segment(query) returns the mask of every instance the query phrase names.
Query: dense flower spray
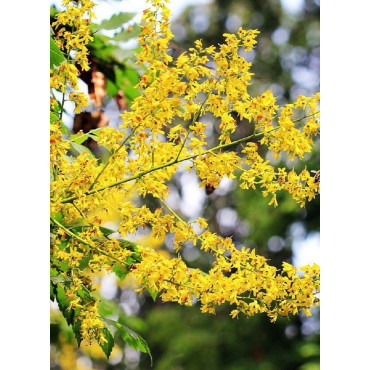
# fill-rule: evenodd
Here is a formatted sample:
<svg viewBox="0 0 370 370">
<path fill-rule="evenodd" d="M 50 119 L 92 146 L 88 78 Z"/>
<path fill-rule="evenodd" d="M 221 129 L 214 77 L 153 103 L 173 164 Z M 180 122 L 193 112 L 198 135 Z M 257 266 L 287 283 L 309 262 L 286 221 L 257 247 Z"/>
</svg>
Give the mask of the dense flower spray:
<svg viewBox="0 0 370 370">
<path fill-rule="evenodd" d="M 139 40 L 141 50 L 136 61 L 146 69 L 137 87 L 142 93 L 122 116 L 122 130 L 106 128 L 99 131 L 98 144 L 105 146 L 111 153 L 107 163 L 101 163 L 86 150 L 74 159 L 68 153 L 71 142 L 62 137 L 60 121 L 56 120 L 51 124 L 51 254 L 52 289 L 67 320 L 73 327 L 77 340 L 97 340 L 108 355 L 113 325 L 99 314 L 97 298 L 93 295 L 92 275 L 100 270 L 113 271 L 123 278 L 128 274 L 134 276 L 141 288 L 160 295 L 162 300 L 190 305 L 199 300 L 202 312 L 215 313 L 216 306 L 229 303 L 231 316 L 266 313 L 273 322 L 279 315 L 286 316 L 303 311 L 310 316 L 309 309 L 319 304 L 319 268 L 316 264 L 298 269 L 287 263 L 279 270 L 249 248 L 237 248 L 229 238 L 223 238 L 211 232 L 205 219 L 183 220 L 165 203 L 169 193 L 168 183 L 183 162 L 200 177 L 201 184 L 207 191 L 217 188 L 223 177 L 239 178 L 242 189 L 260 188 L 271 205 L 277 206 L 277 192 L 286 190 L 301 207 L 319 193 L 320 182 L 306 169 L 299 173 L 282 168 L 276 168 L 259 154 L 259 146 L 266 146 L 277 158 L 283 151 L 290 159 L 301 158 L 312 151 L 313 140 L 319 129 L 319 93 L 312 97 L 299 96 L 296 102 L 279 107 L 270 89 L 257 97 L 249 96 L 248 87 L 252 82 L 251 64 L 239 55 L 239 50 L 250 51 L 256 43 L 257 30 L 240 30 L 235 34 L 225 34 L 225 41 L 219 48 L 203 46 L 200 40 L 175 60 L 168 54 L 168 45 L 173 36 L 169 27 L 169 11 L 163 0 L 150 0 L 150 6 L 143 14 L 143 25 Z M 88 69 L 86 44 L 92 39 L 88 26 L 93 16 L 93 4 L 90 0 L 64 1 L 65 11 L 58 14 L 53 26 L 56 30 L 55 41 L 68 59 L 51 73 L 51 87 L 65 94 L 67 85 L 77 90 L 78 64 L 83 71 Z M 174 249 L 179 252 L 185 242 L 192 242 L 201 249 L 214 255 L 213 265 L 208 272 L 189 268 L 181 257 L 167 258 L 150 248 L 125 240 L 128 234 L 136 234 L 142 228 L 150 228 L 153 237 L 160 239 L 170 233 L 174 235 Z M 122 217 L 118 230 L 123 239 L 114 238 L 111 231 L 102 227 L 101 220 L 94 212 L 99 210 L 107 213 L 115 211 Z M 219 135 L 215 144 L 208 143 L 202 118 L 207 113 L 219 119 Z M 232 111 L 255 128 L 252 135 L 233 141 L 232 135 L 238 129 Z M 139 206 L 132 199 L 136 193 L 143 201 L 148 194 L 158 199 L 162 207 L 152 210 L 144 205 Z M 69 99 L 75 102 L 77 113 L 88 103 L 85 95 L 77 91 L 69 93 Z M 216 69 L 209 69 L 204 64 L 212 59 Z M 232 150 L 237 144 L 244 146 L 240 154 Z M 182 124 L 174 124 L 175 119 L 182 119 Z M 59 108 L 61 118 L 64 103 Z"/>
</svg>

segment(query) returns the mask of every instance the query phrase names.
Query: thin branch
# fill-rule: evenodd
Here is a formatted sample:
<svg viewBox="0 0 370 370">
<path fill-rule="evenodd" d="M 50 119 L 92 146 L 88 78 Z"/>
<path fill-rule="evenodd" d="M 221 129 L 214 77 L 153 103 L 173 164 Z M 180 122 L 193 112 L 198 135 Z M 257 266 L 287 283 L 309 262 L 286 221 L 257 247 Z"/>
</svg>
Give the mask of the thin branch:
<svg viewBox="0 0 370 370">
<path fill-rule="evenodd" d="M 172 209 L 162 198 L 158 198 L 160 201 L 167 209 L 176 219 L 182 223 L 187 225 L 187 223 Z"/>
<path fill-rule="evenodd" d="M 109 157 L 107 162 L 105 165 L 94 180 L 92 184 L 90 186 L 88 190 L 91 190 L 100 177 L 103 173 L 110 163 L 110 158 L 113 158 L 121 149 L 124 146 L 131 136 L 132 136 L 139 126 L 136 126 L 131 132 L 123 141 L 118 149 Z"/>
<path fill-rule="evenodd" d="M 206 97 L 205 98 L 197 111 L 194 116 L 192 122 L 191 120 L 190 125 L 195 123 L 198 119 L 204 106 L 210 95 L 214 89 L 221 78 L 221 76 L 219 76 L 219 77 L 216 81 L 214 86 L 212 86 L 212 89 L 208 92 Z M 188 131 L 186 136 L 178 153 L 175 160 L 177 161 L 178 160 L 188 138 L 190 133 L 190 131 Z"/>
<path fill-rule="evenodd" d="M 92 249 L 97 251 L 102 254 L 120 263 L 123 263 L 127 265 L 131 265 L 123 261 L 119 260 L 118 258 L 106 252 L 100 248 L 94 245 L 93 245 L 72 232 L 67 228 L 56 220 L 55 218 L 51 217 L 50 218 L 53 223 L 63 230 L 65 233 L 78 241 L 83 244 L 88 246 Z"/>
<path fill-rule="evenodd" d="M 92 190 L 90 190 L 83 194 L 83 196 L 91 195 L 105 190 L 109 188 L 115 187 L 134 180 L 140 179 L 144 176 L 150 173 L 176 164 L 188 160 L 193 159 L 200 156 L 207 154 L 219 149 L 223 149 L 228 148 L 246 141 L 254 138 L 259 137 L 274 131 L 280 127 L 278 126 L 270 130 L 265 133 L 255 133 L 249 136 L 232 142 L 227 144 L 222 144 L 207 150 L 201 153 L 192 155 L 179 159 L 179 158 L 161 165 L 154 167 L 127 178 L 105 186 Z M 62 203 L 69 203 L 79 198 L 78 196 L 73 196 L 62 200 Z M 307 118 L 316 114 L 320 112 L 318 112 L 302 117 L 292 122 L 296 122 L 305 118 Z"/>
</svg>

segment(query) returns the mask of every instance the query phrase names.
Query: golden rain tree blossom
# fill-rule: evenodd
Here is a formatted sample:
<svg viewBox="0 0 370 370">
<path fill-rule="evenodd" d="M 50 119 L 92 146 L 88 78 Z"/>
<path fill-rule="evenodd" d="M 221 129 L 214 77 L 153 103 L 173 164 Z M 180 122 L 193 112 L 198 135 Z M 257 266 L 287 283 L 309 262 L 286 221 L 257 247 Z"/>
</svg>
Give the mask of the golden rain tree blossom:
<svg viewBox="0 0 370 370">
<path fill-rule="evenodd" d="M 278 316 L 297 315 L 301 310 L 310 316 L 310 309 L 319 304 L 319 268 L 316 264 L 298 269 L 287 263 L 279 270 L 249 248 L 237 248 L 229 238 L 223 238 L 209 230 L 206 219 L 183 220 L 165 203 L 169 193 L 168 183 L 183 162 L 199 176 L 201 186 L 209 190 L 217 188 L 223 177 L 238 178 L 243 189 L 260 188 L 271 205 L 277 206 L 276 193 L 286 190 L 301 207 L 319 193 L 320 183 L 306 169 L 299 173 L 282 168 L 276 168 L 259 154 L 259 146 L 265 146 L 277 156 L 284 151 L 290 159 L 301 159 L 312 150 L 314 137 L 319 133 L 319 93 L 312 97 L 299 96 L 296 102 L 279 107 L 270 89 L 257 97 L 249 96 L 248 87 L 252 82 L 251 64 L 238 54 L 239 50 L 252 51 L 259 31 L 241 29 L 235 34 L 224 34 L 225 42 L 217 48 L 213 46 L 205 47 L 200 40 L 175 60 L 168 53 L 168 45 L 173 37 L 169 22 L 170 13 L 163 0 L 151 0 L 142 17 L 143 25 L 139 38 L 140 52 L 136 55 L 138 64 L 146 69 L 137 87 L 142 94 L 133 101 L 130 110 L 122 114 L 122 130 L 105 128 L 96 133 L 96 140 L 111 151 L 107 163 L 101 163 L 86 150 L 75 158 L 67 154 L 74 141 L 62 138 L 61 120 L 67 85 L 78 91 L 78 65 L 81 70 L 88 70 L 87 44 L 92 38 L 89 26 L 94 15 L 92 2 L 88 0 L 63 0 L 65 10 L 57 15 L 54 24 L 55 42 L 66 57 L 65 61 L 51 70 L 51 87 L 64 93 L 61 107 L 52 100 L 51 107 L 53 118 L 50 128 L 51 205 L 51 296 L 56 298 L 67 321 L 72 326 L 77 340 L 98 341 L 108 357 L 113 348 L 115 331 L 135 349 L 150 353 L 142 338 L 121 325 L 105 318 L 99 312 L 92 277 L 97 271 L 113 271 L 123 279 L 130 273 L 141 287 L 155 295 L 160 294 L 162 300 L 191 306 L 196 298 L 200 303 L 200 311 L 214 314 L 218 305 L 229 304 L 231 316 L 265 314 L 274 322 Z M 179 251 L 186 241 L 215 256 L 212 268 L 206 272 L 188 267 L 181 257 L 167 258 L 149 247 L 125 239 L 127 235 L 136 233 L 142 228 L 149 228 L 154 238 L 160 239 L 169 234 L 174 234 L 174 250 Z M 117 212 L 122 217 L 118 230 L 123 239 L 113 238 L 113 230 L 104 229 L 94 211 Z M 220 120 L 217 143 L 210 147 L 205 132 L 206 124 L 202 119 L 207 112 Z M 253 135 L 236 140 L 231 139 L 237 127 L 232 111 L 254 128 Z M 77 114 L 87 103 L 87 98 L 80 91 L 69 93 L 69 99 L 75 103 Z M 144 204 L 147 194 L 157 198 L 162 206 L 152 211 Z M 132 200 L 137 195 L 144 201 L 140 207 Z M 211 60 L 217 65 L 214 71 L 204 64 Z M 232 150 L 238 144 L 244 146 L 240 154 Z M 175 124 L 175 119 L 181 119 L 182 124 Z M 301 115 L 293 120 L 296 111 Z"/>
</svg>

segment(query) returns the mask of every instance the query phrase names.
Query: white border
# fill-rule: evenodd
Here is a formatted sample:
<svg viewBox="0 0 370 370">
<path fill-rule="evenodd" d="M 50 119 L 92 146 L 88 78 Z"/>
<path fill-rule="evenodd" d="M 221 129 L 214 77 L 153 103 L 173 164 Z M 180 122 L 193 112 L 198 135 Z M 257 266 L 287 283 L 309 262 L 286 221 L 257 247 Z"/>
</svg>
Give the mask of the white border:
<svg viewBox="0 0 370 370">
<path fill-rule="evenodd" d="M 2 354 L 1 365 L 3 369 L 25 369 L 36 368 L 41 370 L 50 368 L 49 359 L 49 190 L 49 111 L 49 4 L 30 1 L 1 2 L 0 16 L 1 52 L 0 62 L 1 80 L 0 91 L 1 113 L 1 141 L 0 150 L 1 178 L 0 182 L 1 206 L 1 266 L 0 270 L 1 296 L 0 312 L 2 325 L 0 349 Z"/>
<path fill-rule="evenodd" d="M 344 369 L 362 369 L 369 368 L 369 338 L 370 326 L 367 313 L 370 301 L 369 288 L 369 252 L 370 168 L 368 161 L 368 153 L 370 133 L 370 119 L 367 110 L 370 106 L 369 22 L 369 1 L 323 1 L 321 8 L 321 80 L 322 99 L 321 172 L 322 187 L 321 208 L 321 267 L 322 271 L 321 342 L 321 370 Z"/>
<path fill-rule="evenodd" d="M 369 29 L 369 3 L 365 1 L 346 1 L 325 1 L 321 7 L 321 31 L 322 134 L 321 138 L 322 160 L 322 178 L 321 247 L 322 252 L 321 365 L 322 370 L 343 369 L 362 369 L 368 366 L 368 338 L 370 326 L 366 311 L 369 306 L 369 257 L 370 167 L 367 160 L 370 134 L 370 121 L 367 109 L 370 105 Z M 1 341 L 2 367 L 7 369 L 24 368 L 48 369 L 49 365 L 49 288 L 48 283 L 49 191 L 48 99 L 49 37 L 49 3 L 22 1 L 2 3 L 0 29 L 2 41 L 0 101 L 2 107 L 0 156 L 1 164 L 1 267 L 0 271 L 2 332 Z"/>
</svg>

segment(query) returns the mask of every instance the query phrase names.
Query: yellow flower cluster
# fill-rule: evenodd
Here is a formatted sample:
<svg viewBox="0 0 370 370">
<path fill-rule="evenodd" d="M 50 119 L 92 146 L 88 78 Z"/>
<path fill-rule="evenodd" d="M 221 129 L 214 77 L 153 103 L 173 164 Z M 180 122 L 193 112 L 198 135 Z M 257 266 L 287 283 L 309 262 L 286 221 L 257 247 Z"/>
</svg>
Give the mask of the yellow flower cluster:
<svg viewBox="0 0 370 370">
<path fill-rule="evenodd" d="M 69 303 L 68 310 L 74 312 L 76 320 L 81 322 L 80 332 L 83 338 L 91 342 L 95 339 L 102 344 L 107 342 L 103 332 L 105 327 L 98 310 L 98 303 L 90 294 L 91 287 L 90 274 L 105 269 L 112 270 L 112 263 L 116 261 L 120 264 L 124 265 L 126 260 L 132 255 L 132 251 L 122 247 L 116 239 L 112 239 L 106 238 L 98 226 L 94 226 L 94 223 L 101 223 L 96 219 L 92 219 L 90 226 L 83 228 L 78 237 L 74 238 L 74 233 L 67 228 L 60 224 L 56 234 L 52 234 L 52 255 L 51 260 L 53 269 L 59 270 L 59 278 L 64 280 L 64 293 Z M 103 248 L 99 247 L 102 245 L 102 239 L 105 239 Z M 79 213 L 83 213 L 77 206 L 75 206 Z M 87 255 L 90 255 L 87 261 L 83 262 Z M 90 273 L 86 268 L 88 265 Z M 56 220 L 54 224 L 59 224 Z M 83 266 L 85 262 L 87 266 Z"/>
<path fill-rule="evenodd" d="M 275 158 L 278 158 L 280 152 L 284 151 L 288 154 L 290 159 L 294 159 L 296 156 L 302 159 L 305 153 L 308 153 L 312 151 L 313 137 L 318 134 L 319 124 L 316 118 L 311 117 L 304 125 L 302 129 L 296 128 L 295 123 L 296 121 L 292 119 L 293 115 L 293 108 L 302 108 L 304 111 L 308 105 L 308 116 L 315 116 L 319 119 L 319 114 L 316 109 L 320 99 L 320 94 L 318 93 L 312 98 L 310 98 L 299 96 L 295 104 L 288 104 L 284 106 L 281 112 L 278 129 L 269 135 L 266 139 L 269 143 L 269 147 L 274 153 Z"/>
<path fill-rule="evenodd" d="M 201 157 L 198 157 L 195 161 L 195 167 L 198 175 L 201 180 L 201 186 L 205 187 L 208 186 L 215 188 L 217 188 L 222 178 L 226 176 L 231 179 L 235 178 L 234 172 L 236 167 L 240 162 L 240 157 L 234 152 L 226 152 L 216 155 L 211 153 Z"/>
<path fill-rule="evenodd" d="M 59 67 L 51 70 L 50 87 L 60 91 L 64 94 L 68 84 L 72 88 L 78 90 L 78 84 L 77 79 L 79 72 L 76 65 L 79 65 L 81 69 L 86 71 L 89 69 L 88 62 L 88 54 L 87 43 L 93 39 L 90 33 L 89 26 L 94 15 L 92 9 L 95 4 L 89 0 L 63 0 L 63 4 L 65 11 L 61 12 L 56 15 L 56 21 L 51 24 L 56 30 L 55 42 L 62 52 L 68 57 Z M 69 94 L 69 99 L 76 104 L 75 113 L 81 113 L 81 107 L 86 107 L 88 103 L 87 97 L 82 92 L 74 92 Z M 73 59 L 70 58 L 73 51 Z"/>
<path fill-rule="evenodd" d="M 183 162 L 200 177 L 200 185 L 208 190 L 217 188 L 222 178 L 238 178 L 243 189 L 261 187 L 264 196 L 273 195 L 269 203 L 277 206 L 276 195 L 279 190 L 288 192 L 301 207 L 319 193 L 320 182 L 306 169 L 299 174 L 275 167 L 258 153 L 258 147 L 264 146 L 278 156 L 282 151 L 292 158 L 301 158 L 312 150 L 313 138 L 319 131 L 319 94 L 312 98 L 302 97 L 282 108 L 281 112 L 270 89 L 259 97 L 251 97 L 247 91 L 252 78 L 251 65 L 238 52 L 242 47 L 247 53 L 255 45 L 258 31 L 239 29 L 236 35 L 225 34 L 225 43 L 217 50 L 214 46 L 204 47 L 200 40 L 189 50 L 174 60 L 167 53 L 172 34 L 169 27 L 169 11 L 162 0 L 152 0 L 150 9 L 144 11 L 142 32 L 139 37 L 140 51 L 137 62 L 147 69 L 137 87 L 142 92 L 123 115 L 122 131 L 107 127 L 99 131 L 98 143 L 108 148 L 111 153 L 107 163 L 101 163 L 86 151 L 75 158 L 66 155 L 70 143 L 62 138 L 58 123 L 51 124 L 51 181 L 52 265 L 62 279 L 70 310 L 80 319 L 82 336 L 90 341 L 95 338 L 102 344 L 106 341 L 103 322 L 96 308 L 96 299 L 90 294 L 92 289 L 91 274 L 103 270 L 121 273 L 129 270 L 141 285 L 153 292 L 160 292 L 162 299 L 189 305 L 199 300 L 203 312 L 215 313 L 216 306 L 226 303 L 232 305 L 231 315 L 265 313 L 274 321 L 280 315 L 297 314 L 301 309 L 309 315 L 309 309 L 318 304 L 319 266 L 306 266 L 299 271 L 285 263 L 281 272 L 269 265 L 264 257 L 256 255 L 254 250 L 236 248 L 229 238 L 224 239 L 209 231 L 207 223 L 202 217 L 188 223 L 182 219 L 164 202 L 170 193 L 169 182 Z M 140 229 L 150 229 L 152 237 L 160 240 L 172 233 L 176 252 L 188 241 L 214 255 L 215 261 L 208 273 L 188 268 L 180 257 L 170 259 L 150 249 L 114 238 L 102 226 L 101 214 L 113 212 L 121 216 L 118 230 L 122 237 L 138 233 Z M 54 26 L 60 27 L 56 39 L 60 48 L 69 55 L 71 49 L 76 51 L 74 62 L 87 69 L 86 44 L 91 38 L 87 27 L 93 15 L 91 1 L 64 1 L 66 11 L 58 15 Z M 77 72 L 74 64 L 69 61 L 52 74 L 52 87 L 65 91 L 66 85 L 76 87 Z M 207 141 L 204 114 L 212 114 L 219 123 L 219 136 L 214 145 Z M 231 112 L 235 112 L 255 131 L 251 136 L 233 139 L 237 126 Z M 147 195 L 155 196 L 162 207 L 153 210 L 143 205 Z M 70 98 L 76 102 L 76 113 L 86 102 L 82 94 L 70 93 Z M 239 143 L 245 146 L 239 155 L 231 149 Z M 211 59 L 216 65 L 216 71 L 205 66 Z"/>
<path fill-rule="evenodd" d="M 66 161 L 65 157 L 64 157 L 69 147 L 69 143 L 64 140 L 61 135 L 60 126 L 57 122 L 50 125 L 50 162 L 51 166 L 57 166 L 59 167 L 67 164 L 64 162 Z"/>
<path fill-rule="evenodd" d="M 87 96 L 83 93 L 79 92 L 71 92 L 69 95 L 69 100 L 74 102 L 75 104 L 75 111 L 76 113 L 80 113 L 81 111 L 81 107 L 85 107 L 88 106 L 88 100 Z"/>
<path fill-rule="evenodd" d="M 276 195 L 277 191 L 284 190 L 288 191 L 300 206 L 304 208 L 307 198 L 309 202 L 319 193 L 320 187 L 320 182 L 315 179 L 307 170 L 303 170 L 299 176 L 293 170 L 287 173 L 285 168 L 279 168 L 275 173 L 275 168 L 270 164 L 268 160 L 264 160 L 258 153 L 258 147 L 257 143 L 248 143 L 242 152 L 246 153 L 245 163 L 249 165 L 250 169 L 244 171 L 240 177 L 243 181 L 240 186 L 244 189 L 255 188 L 258 184 L 263 190 L 262 194 L 265 198 L 269 194 L 273 195 L 269 203 L 278 206 Z"/>
<path fill-rule="evenodd" d="M 241 313 L 251 316 L 257 313 L 265 313 L 270 317 L 271 321 L 275 321 L 279 315 L 286 316 L 290 314 L 296 314 L 301 310 L 310 315 L 309 309 L 319 303 L 316 294 L 319 290 L 319 277 L 320 271 L 317 265 L 302 267 L 300 271 L 289 264 L 284 263 L 282 272 L 278 273 L 276 268 L 268 265 L 264 257 L 256 255 L 254 250 L 244 249 L 238 250 L 229 239 L 222 239 L 208 232 L 203 238 L 204 249 L 209 249 L 215 253 L 217 259 L 207 274 L 197 269 L 189 269 L 181 258 L 166 259 L 159 254 L 146 248 L 140 248 L 142 262 L 133 266 L 132 274 L 137 277 L 139 283 L 153 291 L 161 292 L 162 300 L 176 302 L 180 304 L 191 305 L 197 301 L 201 302 L 201 311 L 216 314 L 216 307 L 224 303 L 235 305 L 230 314 L 233 318 Z M 230 252 L 230 257 L 225 256 L 225 252 Z M 303 277 L 298 273 L 303 271 Z"/>
</svg>

